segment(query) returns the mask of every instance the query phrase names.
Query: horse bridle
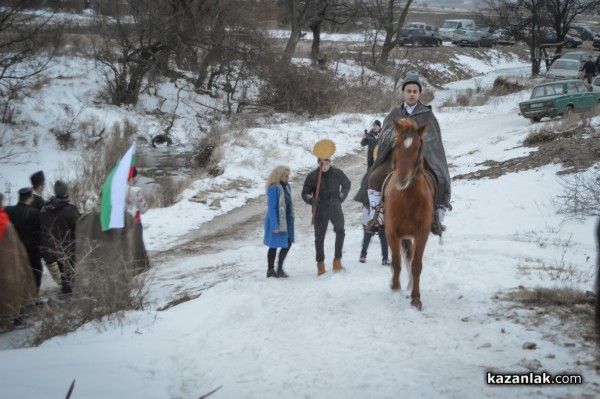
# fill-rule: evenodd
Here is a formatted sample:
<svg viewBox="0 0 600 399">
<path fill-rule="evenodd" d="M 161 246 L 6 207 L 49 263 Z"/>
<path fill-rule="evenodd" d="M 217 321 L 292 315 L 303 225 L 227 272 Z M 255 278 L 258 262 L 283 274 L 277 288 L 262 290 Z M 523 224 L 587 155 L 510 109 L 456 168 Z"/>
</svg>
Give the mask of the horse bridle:
<svg viewBox="0 0 600 399">
<path fill-rule="evenodd" d="M 420 144 L 417 154 L 417 158 L 414 166 L 413 171 L 407 182 L 407 186 L 411 184 L 413 180 L 417 177 L 418 171 L 422 163 L 421 155 L 422 153 L 423 146 L 423 142 L 421 136 L 417 134 L 413 131 L 411 129 L 411 134 L 419 136 Z M 392 151 L 394 151 L 396 146 L 396 141 L 394 138 L 394 141 L 392 145 Z M 395 169 L 394 158 L 393 156 L 392 158 L 392 170 L 394 170 Z"/>
</svg>

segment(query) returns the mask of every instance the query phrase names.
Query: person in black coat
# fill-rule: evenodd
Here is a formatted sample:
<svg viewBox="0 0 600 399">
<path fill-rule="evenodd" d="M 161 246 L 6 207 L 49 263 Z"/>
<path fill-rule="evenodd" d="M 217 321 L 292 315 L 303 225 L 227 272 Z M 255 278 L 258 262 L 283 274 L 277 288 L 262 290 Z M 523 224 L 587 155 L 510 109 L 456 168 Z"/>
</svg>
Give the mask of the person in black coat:
<svg viewBox="0 0 600 399">
<path fill-rule="evenodd" d="M 379 134 L 377 156 L 371 169 L 366 173 L 361 182 L 361 186 L 354 199 L 360 202 L 370 210 L 369 219 L 367 230 L 372 233 L 377 232 L 383 224 L 383 213 L 379 211 L 382 205 L 381 196 L 385 178 L 392 170 L 392 156 L 395 133 L 393 121 L 404 118 L 411 118 L 419 125 L 427 124 L 424 153 L 425 167 L 427 171 L 433 174 L 436 184 L 434 196 L 435 210 L 431 229 L 432 233 L 440 236 L 446 227 L 443 223 L 446 211 L 451 209 L 451 183 L 445 151 L 442 140 L 440 127 L 431 107 L 421 103 L 419 99 L 422 92 L 422 87 L 419 76 L 412 72 L 407 74 L 402 85 L 403 103 L 393 108 L 383 121 L 381 133 Z"/>
<path fill-rule="evenodd" d="M 39 210 L 31 206 L 33 199 L 32 189 L 28 187 L 19 190 L 19 201 L 17 205 L 5 207 L 5 210 L 27 252 L 30 264 L 34 274 L 36 284 L 38 291 L 41 284 L 43 270 L 41 261 L 40 248 L 40 215 Z"/>
<path fill-rule="evenodd" d="M 38 171 L 31 175 L 30 178 L 33 190 L 33 197 L 32 206 L 39 210 L 42 208 L 45 202 L 42 195 L 45 188 L 45 177 L 43 171 Z"/>
<path fill-rule="evenodd" d="M 348 195 L 352 183 L 342 170 L 331 166 L 329 159 L 319 159 L 319 167 L 308 174 L 303 185 L 302 196 L 303 200 L 314 208 L 314 224 L 316 256 L 318 275 L 325 273 L 324 255 L 324 241 L 329 221 L 332 222 L 336 236 L 333 266 L 333 271 L 339 271 L 343 269 L 341 262 L 343 245 L 345 236 L 344 216 L 341 205 Z M 318 198 L 316 198 L 319 169 L 322 169 Z"/>
<path fill-rule="evenodd" d="M 381 123 L 379 120 L 375 120 L 372 125 L 372 128 L 368 133 L 365 128 L 365 133 L 360 143 L 363 147 L 368 145 L 367 160 L 368 170 L 373 165 L 374 161 L 374 150 L 377 145 L 377 141 L 378 135 L 381 129 Z"/>
<path fill-rule="evenodd" d="M 596 65 L 592 59 L 592 55 L 589 55 L 586 62 L 584 64 L 583 68 L 584 74 L 584 78 L 586 81 L 591 91 L 591 86 L 593 77 L 597 74 Z"/>
<path fill-rule="evenodd" d="M 59 180 L 55 184 L 54 188 L 55 194 L 43 207 L 40 214 L 41 236 L 41 243 L 42 255 L 49 269 L 57 265 L 61 275 L 61 286 L 63 294 L 71 294 L 72 290 L 72 283 L 75 261 L 75 231 L 77 221 L 81 215 L 77 208 L 73 205 L 69 203 L 68 194 L 68 188 L 67 184 Z"/>
</svg>

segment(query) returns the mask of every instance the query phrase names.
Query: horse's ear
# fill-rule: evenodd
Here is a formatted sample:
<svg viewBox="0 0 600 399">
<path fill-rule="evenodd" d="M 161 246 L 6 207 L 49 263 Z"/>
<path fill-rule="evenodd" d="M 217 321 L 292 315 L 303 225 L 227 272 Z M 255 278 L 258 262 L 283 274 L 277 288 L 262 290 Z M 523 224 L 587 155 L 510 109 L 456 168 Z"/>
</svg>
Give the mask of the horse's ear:
<svg viewBox="0 0 600 399">
<path fill-rule="evenodd" d="M 401 129 L 401 123 L 400 123 L 402 119 L 393 119 L 393 124 L 396 131 L 402 130 Z"/>
<path fill-rule="evenodd" d="M 418 133 L 420 136 L 424 136 L 425 133 L 428 126 L 428 123 L 425 123 L 418 127 Z"/>
</svg>

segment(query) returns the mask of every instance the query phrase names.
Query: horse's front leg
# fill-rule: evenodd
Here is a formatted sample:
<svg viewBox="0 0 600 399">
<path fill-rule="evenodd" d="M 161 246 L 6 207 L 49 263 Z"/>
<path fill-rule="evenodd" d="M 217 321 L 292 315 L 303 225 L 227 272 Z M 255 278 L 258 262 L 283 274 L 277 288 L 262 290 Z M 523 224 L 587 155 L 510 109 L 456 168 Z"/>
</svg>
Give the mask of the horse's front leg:
<svg viewBox="0 0 600 399">
<path fill-rule="evenodd" d="M 422 304 L 420 298 L 420 276 L 422 269 L 422 261 L 425 248 L 428 237 L 428 230 L 427 233 L 416 237 L 413 246 L 414 251 L 413 254 L 411 267 L 412 283 L 413 281 L 411 296 L 411 305 L 415 306 L 419 311 L 422 309 Z"/>
<path fill-rule="evenodd" d="M 401 263 L 400 240 L 394 237 L 393 239 L 388 238 L 388 244 L 390 247 L 392 254 L 391 266 L 393 273 L 390 286 L 392 290 L 400 290 L 400 279 Z"/>
</svg>

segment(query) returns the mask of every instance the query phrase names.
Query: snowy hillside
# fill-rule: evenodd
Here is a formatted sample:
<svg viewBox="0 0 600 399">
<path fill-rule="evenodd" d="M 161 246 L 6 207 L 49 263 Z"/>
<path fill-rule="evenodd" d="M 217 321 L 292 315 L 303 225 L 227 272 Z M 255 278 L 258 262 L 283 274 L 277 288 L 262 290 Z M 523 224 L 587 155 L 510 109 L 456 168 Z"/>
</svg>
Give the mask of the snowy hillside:
<svg viewBox="0 0 600 399">
<path fill-rule="evenodd" d="M 144 235 L 153 263 L 149 296 L 153 303 L 146 311 L 128 312 L 123 323 L 88 324 L 72 334 L 52 339 L 35 348 L 18 347 L 30 330 L 20 330 L 0 335 L 0 373 L 3 377 L 2 398 L 62 398 L 75 378 L 74 398 L 198 398 L 216 389 L 211 398 L 526 398 L 591 398 L 600 395 L 600 377 L 594 369 L 596 351 L 587 343 L 571 339 L 552 314 L 536 326 L 526 322 L 530 311 L 512 308 L 497 295 L 523 287 L 568 287 L 591 291 L 596 250 L 592 234 L 596 219 L 571 220 L 557 213 L 552 200 L 561 189 L 558 163 L 493 179 L 453 181 L 453 210 L 446 217 L 447 230 L 442 243 L 432 236 L 426 249 L 421 284 L 422 312 L 412 309 L 405 289 L 406 275 L 403 270 L 401 293 L 389 289 L 390 270 L 381 266 L 378 238 L 373 238 L 365 265 L 358 262 L 362 234 L 359 204 L 348 199 L 344 204 L 346 231 L 343 260 L 346 271 L 332 273 L 333 233 L 330 228 L 326 241 L 327 274 L 317 279 L 310 211 L 298 196 L 307 171 L 317 166 L 311 147 L 321 138 L 333 139 L 338 147 L 332 163 L 348 172 L 355 192 L 366 167 L 366 154 L 359 144 L 363 129 L 386 115 L 339 115 L 317 120 L 300 120 L 277 114 L 255 128 L 231 132 L 224 141 L 223 176 L 195 180 L 173 207 L 149 210 L 144 216 Z M 527 154 L 530 150 L 519 146 L 533 126 L 518 114 L 518 102 L 530 94 L 526 91 L 499 98 L 484 106 L 439 108 L 440 103 L 459 90 L 476 85 L 489 86 L 498 74 L 525 74 L 529 66 L 500 59 L 494 67 L 465 57 L 465 66 L 482 74 L 475 80 L 457 82 L 437 91 L 432 105 L 439 120 L 452 176 L 478 169 L 484 160 L 502 160 Z M 107 124 L 128 118 L 151 136 L 157 121 L 136 111 L 152 108 L 146 96 L 137 110 L 92 105 L 95 68 L 74 59 L 60 59 L 52 70 L 51 82 L 24 105 L 30 131 L 24 140 L 39 139 L 12 165 L 2 165 L 1 178 L 15 189 L 26 184 L 28 175 L 39 168 L 46 170 L 51 181 L 66 169 L 62 163 L 83 162 L 74 155 L 65 156 L 48 133 L 62 109 L 79 110 Z M 267 249 L 262 244 L 265 178 L 273 165 L 290 164 L 298 235 L 285 263 L 290 279 L 265 279 Z M 583 384 L 501 387 L 486 385 L 486 372 L 576 374 L 583 376 Z M 559 263 L 571 264 L 588 277 L 578 280 L 555 280 L 539 266 Z M 182 142 L 193 117 L 192 109 L 178 121 L 177 138 Z M 226 217 L 236 211 L 250 215 L 239 224 Z M 189 300 L 163 311 L 158 309 L 185 295 Z M 228 234 L 210 237 L 216 227 L 225 228 Z M 166 85 L 159 89 L 172 101 L 171 89 Z M 206 203 L 189 200 L 198 195 L 208 196 Z M 523 349 L 526 342 L 536 343 L 535 350 Z M 594 118 L 593 127 L 598 131 L 600 119 Z"/>
</svg>

